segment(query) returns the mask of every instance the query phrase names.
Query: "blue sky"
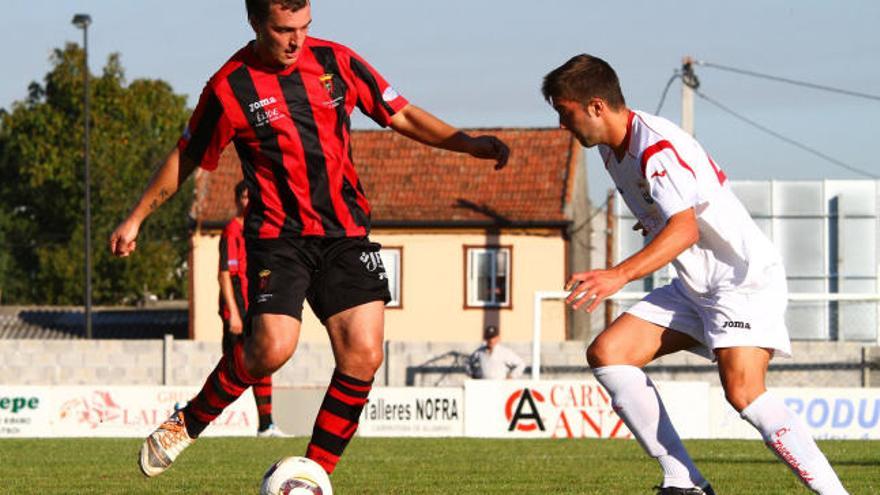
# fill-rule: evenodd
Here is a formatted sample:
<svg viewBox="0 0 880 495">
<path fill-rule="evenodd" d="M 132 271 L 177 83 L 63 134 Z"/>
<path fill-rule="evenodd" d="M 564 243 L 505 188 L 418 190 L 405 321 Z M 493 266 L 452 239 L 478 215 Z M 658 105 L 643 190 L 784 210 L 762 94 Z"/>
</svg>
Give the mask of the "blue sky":
<svg viewBox="0 0 880 495">
<path fill-rule="evenodd" d="M 543 75 L 576 53 L 586 52 L 605 58 L 617 69 L 630 107 L 654 112 L 665 84 L 685 54 L 719 64 L 880 95 L 880 2 L 866 1 L 657 1 L 599 2 L 583 0 L 446 0 L 441 2 L 406 0 L 313 0 L 313 35 L 345 43 L 369 60 L 405 97 L 460 127 L 491 127 L 556 126 L 555 116 L 538 92 Z M 0 80 L 0 107 L 9 109 L 13 101 L 24 99 L 29 81 L 40 80 L 48 70 L 50 51 L 68 41 L 81 42 L 81 32 L 69 24 L 74 13 L 87 12 L 93 17 L 89 41 L 92 72 L 99 71 L 110 52 L 120 52 L 128 79 L 160 77 L 193 102 L 205 81 L 238 48 L 252 37 L 241 0 L 62 0 L 3 0 L 0 33 L 5 70 Z M 696 68 L 705 93 L 750 118 L 851 165 L 880 175 L 873 151 L 880 103 L 745 77 L 705 67 Z M 732 179 L 863 179 L 743 124 L 704 101 L 696 99 L 696 135 Z M 610 184 L 595 151 L 588 154 L 591 194 L 597 199 Z M 680 84 L 673 85 L 660 115 L 680 121 Z M 356 127 L 370 127 L 369 120 L 355 119 Z"/>
</svg>

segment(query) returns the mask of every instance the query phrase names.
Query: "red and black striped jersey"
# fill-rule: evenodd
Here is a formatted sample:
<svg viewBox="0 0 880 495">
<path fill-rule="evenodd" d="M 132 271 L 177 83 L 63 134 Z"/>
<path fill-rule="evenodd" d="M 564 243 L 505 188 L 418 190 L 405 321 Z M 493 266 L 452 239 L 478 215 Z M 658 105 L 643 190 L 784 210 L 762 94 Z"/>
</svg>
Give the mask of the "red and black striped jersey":
<svg viewBox="0 0 880 495">
<path fill-rule="evenodd" d="M 308 236 L 353 237 L 366 235 L 370 228 L 370 207 L 352 161 L 349 117 L 355 106 L 383 127 L 388 126 L 393 115 L 408 104 L 370 65 L 347 47 L 331 42 L 308 37 L 296 62 L 285 69 L 270 69 L 257 60 L 252 41 L 236 53 L 208 82 L 178 146 L 180 153 L 209 171 L 216 168 L 221 152 L 230 141 L 234 143 L 242 164 L 244 178 L 249 187 L 250 201 L 244 232 L 245 237 L 271 238 Z"/>
<path fill-rule="evenodd" d="M 221 235 L 219 246 L 219 271 L 228 271 L 232 282 L 233 294 L 239 312 L 243 318 L 247 307 L 248 295 L 247 262 L 243 226 L 237 219 L 233 219 L 226 226 Z M 230 313 L 225 300 L 221 291 L 219 302 L 220 316 L 227 321 L 230 317 Z"/>
</svg>

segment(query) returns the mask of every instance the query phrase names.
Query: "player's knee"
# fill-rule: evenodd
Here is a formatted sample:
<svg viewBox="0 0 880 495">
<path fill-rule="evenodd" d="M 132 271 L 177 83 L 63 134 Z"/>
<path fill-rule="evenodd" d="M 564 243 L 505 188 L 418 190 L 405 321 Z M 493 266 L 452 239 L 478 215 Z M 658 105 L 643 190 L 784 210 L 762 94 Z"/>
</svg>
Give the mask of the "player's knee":
<svg viewBox="0 0 880 495">
<path fill-rule="evenodd" d="M 737 412 L 741 412 L 748 404 L 742 395 L 736 392 L 727 392 L 725 395 L 727 401 Z"/>
<path fill-rule="evenodd" d="M 762 393 L 761 391 L 740 385 L 738 386 L 728 386 L 725 390 L 725 397 L 729 404 L 738 412 L 742 411 Z"/>
<path fill-rule="evenodd" d="M 610 349 L 604 343 L 603 339 L 596 339 L 587 347 L 586 354 L 587 363 L 592 369 L 606 365 L 610 357 Z"/>
<path fill-rule="evenodd" d="M 340 354 L 337 364 L 337 368 L 343 373 L 357 378 L 368 379 L 375 375 L 376 372 L 383 362 L 384 354 L 381 346 L 370 346 L 365 348 L 350 349 Z"/>
<path fill-rule="evenodd" d="M 365 371 L 368 371 L 372 374 L 376 374 L 375 373 L 381 365 L 384 359 L 384 355 L 382 347 L 368 349 L 363 352 L 360 361 L 361 368 Z"/>
<path fill-rule="evenodd" d="M 266 342 L 256 343 L 250 346 L 246 346 L 245 353 L 245 366 L 250 375 L 254 377 L 259 378 L 270 375 L 282 367 L 292 355 L 296 347 L 295 343 L 284 342 L 276 340 Z"/>
</svg>

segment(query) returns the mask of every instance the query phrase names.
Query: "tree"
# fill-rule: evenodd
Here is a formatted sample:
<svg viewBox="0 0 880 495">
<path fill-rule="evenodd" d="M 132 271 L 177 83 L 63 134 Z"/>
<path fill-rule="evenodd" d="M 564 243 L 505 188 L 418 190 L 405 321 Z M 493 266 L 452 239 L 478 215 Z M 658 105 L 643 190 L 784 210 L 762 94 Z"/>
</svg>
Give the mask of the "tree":
<svg viewBox="0 0 880 495">
<path fill-rule="evenodd" d="M 53 65 L 43 84 L 31 83 L 27 99 L 12 104 L 11 112 L 0 111 L 0 285 L 4 303 L 35 304 L 82 304 L 84 287 L 83 87 L 82 82 L 83 50 L 73 43 L 56 50 L 51 59 Z M 124 259 L 113 259 L 106 244 L 110 234 L 144 188 L 156 167 L 176 142 L 188 116 L 184 96 L 175 94 L 169 84 L 160 80 L 136 80 L 127 86 L 118 54 L 110 55 L 100 77 L 90 75 L 92 218 L 93 299 L 96 304 L 130 303 L 148 293 L 164 298 L 185 297 L 188 250 L 188 210 L 192 200 L 192 183 L 183 184 L 178 194 L 150 217 L 141 230 L 136 254 Z"/>
</svg>

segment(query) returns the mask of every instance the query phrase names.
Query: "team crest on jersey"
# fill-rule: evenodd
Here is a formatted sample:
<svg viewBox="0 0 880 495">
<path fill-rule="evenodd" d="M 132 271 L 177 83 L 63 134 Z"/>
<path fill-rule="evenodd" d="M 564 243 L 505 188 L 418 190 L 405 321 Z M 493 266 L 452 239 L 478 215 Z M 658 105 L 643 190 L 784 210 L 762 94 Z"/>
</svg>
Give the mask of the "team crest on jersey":
<svg viewBox="0 0 880 495">
<path fill-rule="evenodd" d="M 334 98 L 334 92 L 335 88 L 334 79 L 334 74 L 330 73 L 326 73 L 319 77 L 320 81 L 327 93 L 328 101 L 324 101 L 324 106 L 330 108 L 335 108 L 343 101 L 344 97 L 342 96 Z"/>
<path fill-rule="evenodd" d="M 318 77 L 330 97 L 332 98 L 334 88 L 333 73 L 326 73 Z"/>
</svg>

